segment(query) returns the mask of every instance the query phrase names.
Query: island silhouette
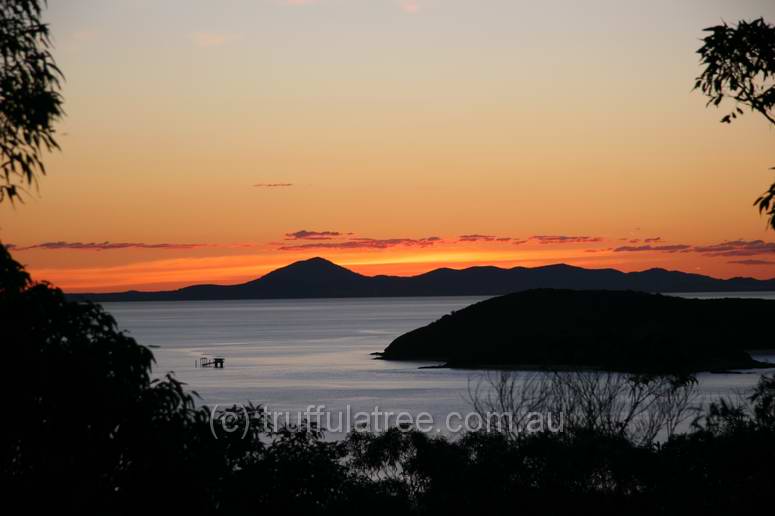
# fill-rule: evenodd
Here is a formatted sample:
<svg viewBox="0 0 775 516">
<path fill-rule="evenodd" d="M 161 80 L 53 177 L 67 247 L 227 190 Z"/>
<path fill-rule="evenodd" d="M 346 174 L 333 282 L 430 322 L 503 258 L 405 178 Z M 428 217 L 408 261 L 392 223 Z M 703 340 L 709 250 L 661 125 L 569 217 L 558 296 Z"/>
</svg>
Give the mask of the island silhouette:
<svg viewBox="0 0 775 516">
<path fill-rule="evenodd" d="M 405 277 L 384 275 L 368 276 L 357 273 L 321 257 L 316 257 L 295 262 L 249 282 L 233 285 L 200 284 L 169 291 L 131 291 L 108 293 L 86 293 L 70 294 L 74 298 L 103 302 L 120 301 L 230 300 L 243 299 L 275 299 L 428 296 L 483 296 L 498 295 L 539 288 L 586 290 L 631 290 L 649 292 L 720 292 L 775 291 L 775 279 L 761 280 L 745 277 L 722 279 L 701 275 L 655 268 L 637 272 L 624 272 L 614 269 L 589 269 L 563 264 L 534 267 L 501 268 L 493 266 L 478 266 L 461 269 L 440 268 L 418 275 Z"/>
<path fill-rule="evenodd" d="M 471 368 L 503 368 L 567 370 L 592 369 L 638 373 L 687 374 L 703 371 L 773 367 L 773 364 L 760 362 L 750 357 L 748 350 L 772 348 L 767 327 L 761 324 L 775 311 L 775 301 L 758 299 L 691 299 L 633 291 L 536 289 L 488 299 L 447 315 L 432 323 L 399 336 L 379 356 L 384 359 L 439 361 L 450 367 Z"/>
</svg>

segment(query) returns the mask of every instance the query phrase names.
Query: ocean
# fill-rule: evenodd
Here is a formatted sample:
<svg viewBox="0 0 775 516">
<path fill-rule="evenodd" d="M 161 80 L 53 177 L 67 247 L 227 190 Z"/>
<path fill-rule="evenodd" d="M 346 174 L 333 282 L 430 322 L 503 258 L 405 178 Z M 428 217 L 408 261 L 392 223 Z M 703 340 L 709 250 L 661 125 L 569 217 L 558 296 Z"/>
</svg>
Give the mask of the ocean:
<svg viewBox="0 0 775 516">
<path fill-rule="evenodd" d="M 347 418 L 359 412 L 427 414 L 438 431 L 443 431 L 452 413 L 464 415 L 471 411 L 470 389 L 482 380 L 486 372 L 422 367 L 435 364 L 431 362 L 395 362 L 375 359 L 370 353 L 382 351 L 396 336 L 485 298 L 467 297 L 416 297 L 406 298 L 206 301 L 105 303 L 104 307 L 115 316 L 120 326 L 140 343 L 152 347 L 156 360 L 154 375 L 159 377 L 171 372 L 200 396 L 199 403 L 220 407 L 253 403 L 268 407 L 270 411 L 294 418 L 309 413 L 310 407 Z M 699 389 L 704 400 L 743 393 L 752 387 L 762 373 L 773 369 L 720 374 L 704 373 L 698 375 Z M 226 360 L 224 369 L 195 367 L 202 357 L 222 356 Z M 686 294 L 690 297 L 763 297 L 775 299 L 775 293 L 737 294 Z M 756 359 L 775 363 L 774 351 L 754 354 Z M 346 431 L 351 420 L 347 420 L 344 427 L 333 425 L 332 429 Z"/>
</svg>

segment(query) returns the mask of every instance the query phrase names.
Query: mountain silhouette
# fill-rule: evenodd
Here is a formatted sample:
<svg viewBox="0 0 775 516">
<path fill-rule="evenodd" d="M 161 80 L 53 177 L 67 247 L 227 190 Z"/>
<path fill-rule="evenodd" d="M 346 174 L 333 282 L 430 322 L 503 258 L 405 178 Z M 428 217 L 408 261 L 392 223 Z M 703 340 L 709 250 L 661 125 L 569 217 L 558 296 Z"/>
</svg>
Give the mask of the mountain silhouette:
<svg viewBox="0 0 775 516">
<path fill-rule="evenodd" d="M 71 297 L 104 302 L 115 301 L 200 300 L 365 297 L 496 295 L 539 288 L 587 290 L 631 290 L 651 292 L 702 292 L 775 291 L 775 279 L 765 280 L 746 278 L 719 279 L 707 276 L 655 268 L 644 271 L 627 273 L 612 269 L 587 269 L 564 264 L 558 264 L 532 268 L 518 267 L 507 269 L 491 266 L 479 266 L 458 270 L 446 268 L 436 269 L 423 274 L 407 277 L 379 275 L 366 277 L 323 258 L 316 257 L 290 264 L 249 282 L 235 285 L 221 285 L 205 284 L 186 287 L 177 290 L 153 292 L 129 291 L 125 292 L 72 294 Z"/>
</svg>

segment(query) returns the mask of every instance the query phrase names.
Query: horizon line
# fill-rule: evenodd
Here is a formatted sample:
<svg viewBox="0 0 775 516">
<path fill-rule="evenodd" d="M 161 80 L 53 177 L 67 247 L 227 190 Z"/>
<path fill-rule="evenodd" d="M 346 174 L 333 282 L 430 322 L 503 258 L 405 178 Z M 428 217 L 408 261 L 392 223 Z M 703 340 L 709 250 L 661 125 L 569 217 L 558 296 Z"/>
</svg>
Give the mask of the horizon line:
<svg viewBox="0 0 775 516">
<path fill-rule="evenodd" d="M 662 267 L 652 267 L 645 269 L 627 272 L 614 267 L 584 267 L 561 262 L 551 263 L 543 265 L 531 266 L 518 265 L 511 267 L 504 267 L 496 265 L 472 265 L 456 268 L 452 266 L 437 266 L 420 273 L 404 275 L 396 274 L 378 274 L 370 275 L 359 273 L 344 265 L 339 264 L 325 257 L 317 255 L 298 260 L 276 268 L 256 277 L 235 283 L 213 283 L 205 281 L 191 284 L 172 289 L 160 290 L 143 290 L 137 289 L 96 291 L 75 291 L 62 289 L 67 295 L 107 295 L 131 293 L 154 294 L 160 293 L 177 292 L 188 288 L 202 286 L 227 287 L 236 287 L 260 280 L 275 272 L 297 264 L 318 260 L 326 262 L 366 278 L 386 277 L 391 278 L 413 278 L 441 270 L 463 271 L 472 269 L 493 268 L 501 270 L 526 269 L 540 269 L 561 266 L 577 269 L 598 271 L 611 270 L 624 274 L 639 273 L 653 271 L 675 272 L 692 275 L 701 276 L 721 281 L 736 280 L 751 280 L 763 282 L 770 281 L 775 281 L 775 277 L 760 279 L 749 276 L 736 276 L 729 278 L 723 278 L 676 269 L 669 269 Z"/>
</svg>

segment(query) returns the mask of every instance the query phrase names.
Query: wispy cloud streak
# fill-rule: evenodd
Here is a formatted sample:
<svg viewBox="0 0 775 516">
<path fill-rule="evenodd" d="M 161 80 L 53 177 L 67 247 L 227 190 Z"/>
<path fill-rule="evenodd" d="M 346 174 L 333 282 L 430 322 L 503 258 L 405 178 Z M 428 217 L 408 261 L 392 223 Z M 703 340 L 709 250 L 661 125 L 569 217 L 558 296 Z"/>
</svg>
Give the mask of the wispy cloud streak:
<svg viewBox="0 0 775 516">
<path fill-rule="evenodd" d="M 434 245 L 442 239 L 434 236 L 420 239 L 404 238 L 374 239 L 375 238 L 354 238 L 338 242 L 312 242 L 301 244 L 285 245 L 278 248 L 279 250 L 288 251 L 292 251 L 310 249 L 384 249 L 396 247 L 426 247 Z"/>
<path fill-rule="evenodd" d="M 732 241 L 725 241 L 717 244 L 707 245 L 672 244 L 654 245 L 649 244 L 637 246 L 623 246 L 615 248 L 613 252 L 642 252 L 647 251 L 675 253 L 676 252 L 688 252 L 700 254 L 711 257 L 740 257 L 770 254 L 775 254 L 775 242 L 767 242 L 760 240 L 736 240 Z"/>
<path fill-rule="evenodd" d="M 214 247 L 210 244 L 192 243 L 155 243 L 123 242 L 77 242 L 54 241 L 35 244 L 27 246 L 13 246 L 16 251 L 39 250 L 74 250 L 97 251 L 117 250 L 126 249 L 156 249 L 169 250 L 194 249 L 208 247 Z"/>
<path fill-rule="evenodd" d="M 285 234 L 286 239 L 291 240 L 330 240 L 343 234 L 335 231 L 316 231 L 300 230 L 295 232 Z"/>
<path fill-rule="evenodd" d="M 493 235 L 475 234 L 467 234 L 465 235 L 460 235 L 458 240 L 461 242 L 490 242 L 495 241 L 504 242 L 512 240 L 510 237 L 498 237 Z"/>
<path fill-rule="evenodd" d="M 753 240 L 751 241 L 739 240 L 727 241 L 718 244 L 707 246 L 699 246 L 695 247 L 695 252 L 706 254 L 710 256 L 723 256 L 727 257 L 738 256 L 750 256 L 775 253 L 775 242 L 765 242 L 761 240 Z"/>
<path fill-rule="evenodd" d="M 755 259 L 745 259 L 743 260 L 736 260 L 730 261 L 727 263 L 734 264 L 752 266 L 775 265 L 775 261 Z"/>
<path fill-rule="evenodd" d="M 583 236 L 550 235 L 535 235 L 530 237 L 530 240 L 537 241 L 542 244 L 565 244 L 586 243 L 603 242 L 603 237 Z"/>
<path fill-rule="evenodd" d="M 647 245 L 633 246 L 621 246 L 614 249 L 614 252 L 645 252 L 649 251 L 656 252 L 665 252 L 669 253 L 682 252 L 688 252 L 692 250 L 692 246 L 683 244 L 665 245 L 659 245 L 655 246 L 648 244 Z"/>
</svg>

